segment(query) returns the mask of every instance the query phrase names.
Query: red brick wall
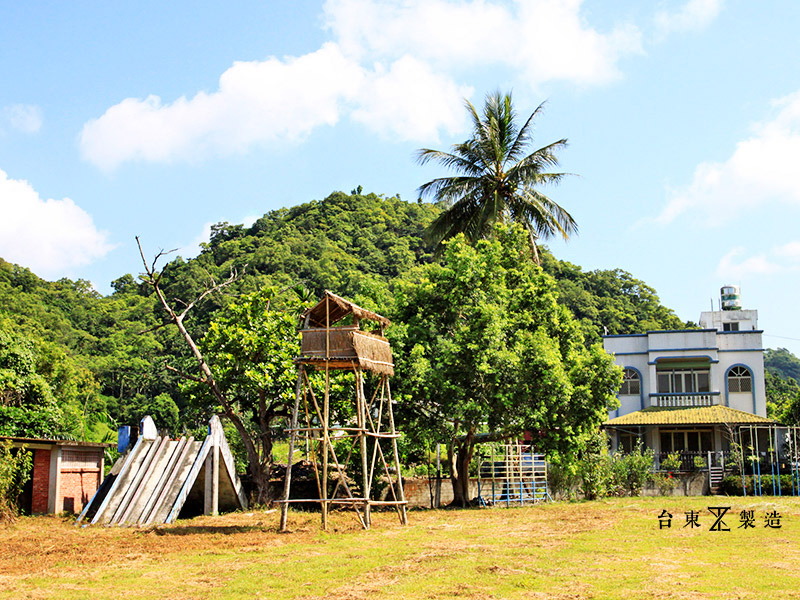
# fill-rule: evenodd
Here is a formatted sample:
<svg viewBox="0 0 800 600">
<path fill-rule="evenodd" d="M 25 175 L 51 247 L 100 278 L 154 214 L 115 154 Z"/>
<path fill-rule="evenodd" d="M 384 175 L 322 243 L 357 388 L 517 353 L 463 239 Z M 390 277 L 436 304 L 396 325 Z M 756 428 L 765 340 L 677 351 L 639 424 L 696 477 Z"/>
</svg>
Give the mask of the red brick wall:
<svg viewBox="0 0 800 600">
<path fill-rule="evenodd" d="M 63 499 L 61 503 L 64 511 L 71 511 L 75 513 L 80 513 L 86 503 L 92 498 L 99 486 L 100 481 L 100 473 L 99 469 L 62 469 L 60 485 L 60 492 L 59 496 Z"/>
<path fill-rule="evenodd" d="M 31 512 L 34 514 L 48 513 L 48 503 L 51 451 L 43 449 L 34 450 L 32 493 L 32 499 Z"/>
</svg>

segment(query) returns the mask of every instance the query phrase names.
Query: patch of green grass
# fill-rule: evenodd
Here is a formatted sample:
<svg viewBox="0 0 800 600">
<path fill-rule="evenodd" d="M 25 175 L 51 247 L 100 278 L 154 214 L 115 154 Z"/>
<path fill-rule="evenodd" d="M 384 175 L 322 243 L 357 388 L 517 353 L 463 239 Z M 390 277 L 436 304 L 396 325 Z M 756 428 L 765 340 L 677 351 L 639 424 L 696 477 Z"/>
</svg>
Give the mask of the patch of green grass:
<svg viewBox="0 0 800 600">
<path fill-rule="evenodd" d="M 277 513 L 252 513 L 191 520 L 153 531 L 94 529 L 73 530 L 64 521 L 28 519 L 9 530 L 6 558 L 0 560 L 0 598 L 107 598 L 124 589 L 136 589 L 138 598 L 297 598 L 374 598 L 378 599 L 485 598 L 745 598 L 798 597 L 800 588 L 800 499 L 790 498 L 621 498 L 595 502 L 555 503 L 523 508 L 410 512 L 410 526 L 402 527 L 394 513 L 375 513 L 373 530 L 361 531 L 352 513 L 333 513 L 330 532 L 319 531 L 318 513 L 290 513 L 291 534 L 277 534 Z M 708 531 L 714 520 L 707 506 L 732 506 L 725 520 L 731 531 Z M 764 514 L 776 510 L 781 514 L 781 529 L 764 528 Z M 740 529 L 740 511 L 755 510 L 756 528 Z M 664 508 L 673 515 L 672 528 L 659 530 L 658 516 Z M 684 527 L 688 510 L 699 512 L 699 528 Z M 49 557 L 60 545 L 69 548 L 53 562 Z"/>
</svg>

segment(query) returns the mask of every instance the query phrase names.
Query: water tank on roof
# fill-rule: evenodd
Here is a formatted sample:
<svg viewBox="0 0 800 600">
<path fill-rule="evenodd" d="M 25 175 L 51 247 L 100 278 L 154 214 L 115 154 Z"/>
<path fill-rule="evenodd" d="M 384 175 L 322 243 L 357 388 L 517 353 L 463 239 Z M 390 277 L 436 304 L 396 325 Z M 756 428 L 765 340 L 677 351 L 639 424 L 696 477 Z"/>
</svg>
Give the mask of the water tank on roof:
<svg viewBox="0 0 800 600">
<path fill-rule="evenodd" d="M 731 285 L 722 286 L 720 291 L 721 297 L 721 306 L 722 310 L 741 310 L 742 307 L 741 302 L 740 290 L 739 286 Z"/>
</svg>

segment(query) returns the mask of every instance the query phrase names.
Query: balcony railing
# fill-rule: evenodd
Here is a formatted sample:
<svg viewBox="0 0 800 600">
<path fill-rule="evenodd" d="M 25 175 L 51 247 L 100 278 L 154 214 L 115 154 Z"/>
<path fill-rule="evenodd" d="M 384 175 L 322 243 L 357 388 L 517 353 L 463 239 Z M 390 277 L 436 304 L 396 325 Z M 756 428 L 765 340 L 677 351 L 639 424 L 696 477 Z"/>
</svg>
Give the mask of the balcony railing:
<svg viewBox="0 0 800 600">
<path fill-rule="evenodd" d="M 677 454 L 680 460 L 680 465 L 674 468 L 678 471 L 692 471 L 707 470 L 709 465 L 709 459 L 712 467 L 723 467 L 729 460 L 731 455 L 729 451 L 693 451 L 684 450 L 673 453 Z M 661 452 L 654 455 L 654 470 L 662 469 L 662 462 L 669 457 L 671 453 L 665 452 Z"/>
<path fill-rule="evenodd" d="M 688 394 L 661 394 L 655 395 L 655 406 L 662 407 L 695 407 L 710 406 L 714 404 L 713 398 L 716 394 L 708 393 L 690 393 Z"/>
</svg>

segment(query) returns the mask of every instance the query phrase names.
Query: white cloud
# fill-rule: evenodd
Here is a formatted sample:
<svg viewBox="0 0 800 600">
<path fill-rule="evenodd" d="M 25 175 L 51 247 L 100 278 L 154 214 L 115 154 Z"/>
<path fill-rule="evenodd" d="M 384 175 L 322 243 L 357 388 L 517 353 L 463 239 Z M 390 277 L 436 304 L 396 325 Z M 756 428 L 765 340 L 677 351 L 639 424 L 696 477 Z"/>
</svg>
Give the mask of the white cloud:
<svg viewBox="0 0 800 600">
<path fill-rule="evenodd" d="M 353 120 L 360 122 L 382 135 L 405 141 L 438 140 L 438 132 L 442 129 L 453 135 L 463 128 L 464 111 L 460 109 L 463 99 L 472 93 L 472 89 L 465 86 L 459 87 L 453 82 L 443 79 L 432 71 L 428 65 L 414 58 L 406 56 L 393 63 L 387 70 L 377 66 L 374 75 L 368 78 L 361 93 L 362 101 L 352 114 Z"/>
<path fill-rule="evenodd" d="M 254 144 L 279 140 L 292 142 L 301 139 L 317 126 L 334 124 L 339 120 L 341 101 L 355 93 L 363 76 L 361 69 L 343 56 L 335 44 L 326 44 L 318 51 L 301 57 L 282 60 L 271 58 L 265 61 L 238 62 L 222 74 L 218 90 L 212 93 L 200 92 L 190 99 L 184 97 L 165 105 L 157 95 L 142 99 L 129 98 L 108 109 L 104 115 L 85 124 L 81 136 L 81 147 L 84 157 L 102 168 L 113 169 L 126 159 L 165 162 L 203 158 L 210 152 L 230 153 L 243 152 Z"/>
<path fill-rule="evenodd" d="M 386 66 L 378 62 L 370 71 L 345 56 L 336 44 L 328 43 L 316 52 L 295 58 L 236 63 L 221 76 L 219 89 L 212 93 L 200 92 L 190 99 L 184 97 L 165 105 L 156 95 L 142 99 L 129 98 L 108 109 L 104 115 L 85 124 L 80 139 L 83 157 L 103 169 L 112 169 L 129 160 L 160 162 L 195 160 L 214 154 L 243 153 L 256 144 L 300 141 L 316 127 L 336 124 L 343 115 L 353 114 L 353 118 L 381 132 L 416 140 L 436 138 L 439 127 L 453 132 L 458 124 L 452 113 L 469 88 L 461 88 L 412 59 L 404 58 Z"/>
<path fill-rule="evenodd" d="M 37 133 L 41 128 L 43 120 L 40 108 L 34 105 L 18 104 L 3 107 L 1 112 L 2 116 L 2 121 L 12 128 L 25 133 Z"/>
<path fill-rule="evenodd" d="M 4 171 L 0 171 L 0 254 L 4 259 L 27 267 L 39 275 L 46 277 L 61 275 L 64 270 L 88 264 L 104 255 L 113 248 L 107 241 L 107 233 L 97 230 L 90 215 L 68 198 L 43 200 L 27 181 L 10 179 Z"/>
<path fill-rule="evenodd" d="M 198 160 L 210 156 L 245 152 L 255 145 L 300 142 L 319 126 L 331 126 L 348 117 L 385 136 L 404 141 L 437 142 L 442 131 L 453 135 L 465 127 L 461 99 L 472 94 L 472 88 L 455 81 L 459 73 L 479 67 L 506 70 L 525 87 L 534 88 L 550 80 L 564 80 L 582 84 L 604 83 L 619 76 L 617 62 L 627 54 L 641 52 L 640 33 L 635 27 L 623 24 L 604 34 L 589 26 L 581 13 L 582 0 L 489 1 L 413 0 L 328 0 L 324 7 L 325 22 L 334 39 L 315 52 L 298 57 L 236 63 L 221 75 L 218 90 L 166 102 L 154 94 L 143 98 L 126 98 L 84 125 L 79 141 L 85 159 L 108 171 L 127 161 L 169 162 Z"/>
<path fill-rule="evenodd" d="M 709 25 L 718 15 L 722 8 L 723 0 L 688 0 L 676 13 L 670 13 L 663 11 L 658 12 L 655 18 L 657 31 L 662 36 L 675 32 L 700 31 Z"/>
<path fill-rule="evenodd" d="M 776 247 L 774 251 L 776 255 L 800 263 L 800 241 L 793 241 L 781 246 Z"/>
<path fill-rule="evenodd" d="M 620 24 L 608 33 L 601 33 L 587 25 L 581 14 L 582 0 L 541 0 L 534 2 L 521 2 L 518 17 L 520 31 L 515 38 L 520 44 L 517 56 L 517 66 L 527 75 L 528 83 L 534 87 L 543 81 L 564 80 L 580 84 L 601 84 L 620 78 L 618 63 L 623 56 L 642 53 L 641 34 L 633 24 Z"/>
<path fill-rule="evenodd" d="M 756 276 L 765 276 L 788 273 L 794 273 L 800 270 L 800 241 L 794 240 L 784 244 L 775 246 L 768 250 L 749 255 L 747 249 L 741 246 L 733 248 L 720 259 L 717 268 L 717 275 L 724 278 L 739 279 Z"/>
<path fill-rule="evenodd" d="M 698 211 L 713 218 L 714 223 L 721 224 L 748 209 L 754 209 L 768 202 L 777 202 L 800 207 L 800 180 L 797 176 L 797 158 L 800 154 L 800 91 L 774 102 L 779 111 L 774 120 L 754 125 L 752 137 L 738 143 L 731 156 L 725 162 L 705 162 L 697 165 L 692 183 L 687 187 L 671 192 L 669 203 L 655 220 L 666 225 L 688 211 Z"/>
<path fill-rule="evenodd" d="M 326 25 L 347 52 L 362 58 L 374 56 L 393 59 L 398 56 L 409 55 L 437 66 L 457 71 L 464 66 L 497 66 L 510 68 L 530 87 L 535 88 L 546 81 L 565 80 L 581 84 L 606 82 L 619 76 L 617 63 L 623 55 L 641 52 L 641 34 L 633 25 L 620 25 L 609 33 L 601 33 L 587 24 L 581 13 L 582 0 L 522 0 L 515 2 L 416 0 L 381 2 L 374 0 L 328 0 L 324 8 Z"/>
<path fill-rule="evenodd" d="M 745 257 L 746 249 L 742 247 L 736 247 L 731 250 L 725 255 L 721 259 L 717 267 L 717 276 L 726 279 L 739 280 L 744 278 L 762 275 L 772 275 L 785 270 L 785 267 L 771 260 L 763 253 Z"/>
</svg>

